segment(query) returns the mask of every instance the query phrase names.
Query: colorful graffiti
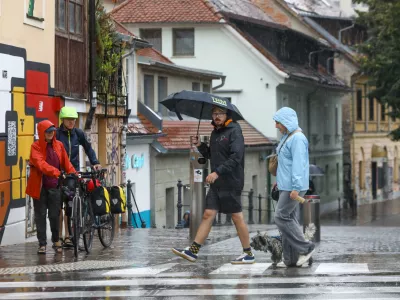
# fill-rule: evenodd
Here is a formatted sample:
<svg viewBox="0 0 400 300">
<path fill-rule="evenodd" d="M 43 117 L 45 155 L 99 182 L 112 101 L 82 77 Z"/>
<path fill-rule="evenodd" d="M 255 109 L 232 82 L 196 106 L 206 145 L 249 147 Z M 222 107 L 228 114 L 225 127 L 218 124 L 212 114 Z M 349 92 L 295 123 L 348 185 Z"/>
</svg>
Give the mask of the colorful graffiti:
<svg viewBox="0 0 400 300">
<path fill-rule="evenodd" d="M 37 132 L 37 123 L 47 118 L 54 123 L 58 124 L 58 112 L 63 105 L 63 101 L 58 97 L 53 96 L 54 92 L 50 85 L 50 65 L 37 62 L 26 61 L 27 54 L 25 49 L 3 44 L 0 45 L 0 116 L 4 116 L 6 122 L 0 122 L 0 241 L 1 245 L 21 242 L 25 240 L 26 199 L 25 194 L 27 164 L 30 152 L 30 146 L 34 140 Z"/>
</svg>

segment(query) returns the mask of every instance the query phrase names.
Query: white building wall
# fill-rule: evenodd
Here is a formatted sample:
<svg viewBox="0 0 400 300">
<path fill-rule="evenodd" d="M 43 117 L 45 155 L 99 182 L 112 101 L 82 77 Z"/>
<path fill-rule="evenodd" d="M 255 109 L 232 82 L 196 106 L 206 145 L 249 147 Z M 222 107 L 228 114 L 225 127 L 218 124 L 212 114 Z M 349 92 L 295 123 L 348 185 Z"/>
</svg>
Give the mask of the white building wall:
<svg viewBox="0 0 400 300">
<path fill-rule="evenodd" d="M 139 34 L 139 28 L 158 28 L 162 27 L 162 50 L 164 55 L 172 60 L 176 64 L 195 68 L 206 69 L 221 72 L 227 77 L 224 86 L 220 88 L 222 97 L 232 95 L 221 91 L 227 90 L 243 90 L 233 98 L 234 104 L 238 106 L 244 117 L 255 127 L 265 135 L 269 137 L 276 137 L 276 131 L 273 122 L 266 122 L 266 120 L 272 120 L 273 115 L 276 110 L 276 88 L 279 83 L 283 83 L 283 77 L 272 69 L 276 67 L 267 66 L 265 58 L 252 47 L 244 38 L 236 36 L 232 29 L 229 25 L 196 25 L 195 32 L 195 53 L 193 57 L 177 57 L 173 56 L 173 28 L 185 27 L 186 28 L 195 27 L 187 24 L 170 26 L 155 24 L 131 24 L 127 26 L 134 34 Z M 220 84 L 220 81 L 215 81 L 213 86 Z"/>
<path fill-rule="evenodd" d="M 150 208 L 150 192 L 151 188 L 150 183 L 150 148 L 149 144 L 136 144 L 134 145 L 130 144 L 128 139 L 128 143 L 126 149 L 126 159 L 125 163 L 126 167 L 126 178 L 131 181 L 133 193 L 142 218 L 145 220 L 147 227 L 150 227 L 150 217 L 151 213 Z M 138 213 L 132 198 L 132 209 L 133 213 Z"/>
</svg>

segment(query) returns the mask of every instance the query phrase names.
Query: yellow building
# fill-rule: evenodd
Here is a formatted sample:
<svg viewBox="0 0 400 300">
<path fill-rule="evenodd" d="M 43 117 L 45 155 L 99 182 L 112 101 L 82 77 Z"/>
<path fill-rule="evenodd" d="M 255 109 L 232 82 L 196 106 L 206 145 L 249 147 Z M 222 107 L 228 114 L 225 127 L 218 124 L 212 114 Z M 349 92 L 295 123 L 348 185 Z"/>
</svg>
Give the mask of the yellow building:
<svg viewBox="0 0 400 300">
<path fill-rule="evenodd" d="M 368 95 L 372 87 L 368 84 L 368 80 L 365 76 L 355 75 L 351 117 L 352 135 L 350 143 L 352 177 L 352 188 L 357 196 L 358 205 L 368 203 L 390 199 L 400 196 L 399 187 L 399 143 L 392 141 L 388 135 L 391 131 L 399 127 L 399 120 L 391 117 L 387 115 L 388 109 L 376 100 L 368 97 Z"/>
<path fill-rule="evenodd" d="M 25 196 L 26 176 L 29 169 L 27 162 L 29 158 L 30 146 L 34 140 L 36 124 L 45 118 L 57 123 L 58 117 L 57 112 L 62 104 L 61 98 L 54 97 L 53 91 L 54 83 L 54 52 L 55 36 L 54 32 L 55 6 L 53 1 L 47 0 L 20 0 L 18 1 L 0 1 L 0 120 L 0 186 L 0 195 L 1 199 L 0 212 L 0 244 L 2 245 L 24 242 L 32 230 L 33 215 Z"/>
</svg>

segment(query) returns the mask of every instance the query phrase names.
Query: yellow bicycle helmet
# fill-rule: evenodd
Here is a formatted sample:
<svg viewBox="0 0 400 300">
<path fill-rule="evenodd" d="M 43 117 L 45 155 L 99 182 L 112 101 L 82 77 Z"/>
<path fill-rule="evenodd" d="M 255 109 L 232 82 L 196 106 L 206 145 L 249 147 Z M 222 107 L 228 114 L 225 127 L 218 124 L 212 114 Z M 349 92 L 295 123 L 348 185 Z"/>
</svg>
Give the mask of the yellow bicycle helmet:
<svg viewBox="0 0 400 300">
<path fill-rule="evenodd" d="M 73 119 L 77 119 L 78 118 L 78 114 L 75 108 L 73 107 L 67 107 L 65 106 L 61 108 L 60 112 L 59 117 L 61 120 L 67 118 Z"/>
</svg>

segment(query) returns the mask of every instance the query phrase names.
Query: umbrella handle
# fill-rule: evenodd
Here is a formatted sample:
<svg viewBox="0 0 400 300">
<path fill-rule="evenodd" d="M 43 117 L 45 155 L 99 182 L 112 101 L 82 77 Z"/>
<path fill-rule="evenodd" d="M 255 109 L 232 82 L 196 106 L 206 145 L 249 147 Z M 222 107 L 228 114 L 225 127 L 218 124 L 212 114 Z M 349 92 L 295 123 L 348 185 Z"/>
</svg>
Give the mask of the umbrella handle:
<svg viewBox="0 0 400 300">
<path fill-rule="evenodd" d="M 201 119 L 202 114 L 204 105 L 204 103 L 202 103 L 202 105 L 200 113 L 198 126 L 197 131 L 197 137 L 199 137 L 199 130 Z"/>
</svg>

